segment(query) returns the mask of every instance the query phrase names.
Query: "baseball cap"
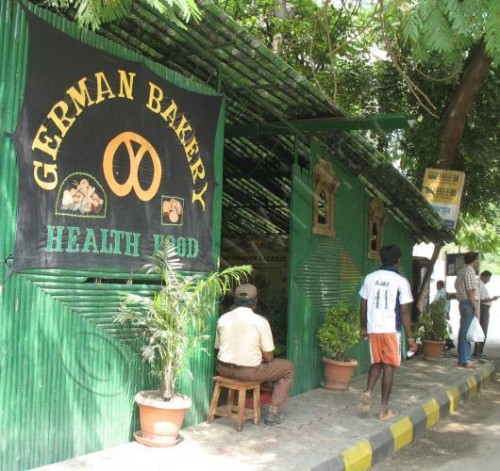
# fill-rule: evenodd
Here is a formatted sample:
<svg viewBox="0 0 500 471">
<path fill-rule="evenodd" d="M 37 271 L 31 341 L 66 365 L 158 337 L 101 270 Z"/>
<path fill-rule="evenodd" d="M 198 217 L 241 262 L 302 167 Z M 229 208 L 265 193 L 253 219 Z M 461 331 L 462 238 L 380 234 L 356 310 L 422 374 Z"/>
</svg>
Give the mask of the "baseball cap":
<svg viewBox="0 0 500 471">
<path fill-rule="evenodd" d="M 238 286 L 235 291 L 235 296 L 236 298 L 245 299 L 252 299 L 256 298 L 257 294 L 257 290 L 255 286 L 251 284 L 243 284 L 239 286 Z"/>
</svg>

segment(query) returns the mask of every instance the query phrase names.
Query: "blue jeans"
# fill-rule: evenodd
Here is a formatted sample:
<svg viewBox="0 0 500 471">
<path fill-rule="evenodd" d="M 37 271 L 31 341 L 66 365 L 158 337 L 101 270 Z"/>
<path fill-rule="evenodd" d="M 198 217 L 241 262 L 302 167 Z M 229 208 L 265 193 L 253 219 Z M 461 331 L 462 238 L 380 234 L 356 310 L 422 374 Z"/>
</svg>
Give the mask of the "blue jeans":
<svg viewBox="0 0 500 471">
<path fill-rule="evenodd" d="M 466 335 L 474 316 L 473 304 L 469 301 L 459 301 L 460 322 L 460 326 L 458 336 L 458 343 L 459 365 L 465 365 L 471 362 L 472 353 L 471 342 L 466 340 Z"/>
</svg>

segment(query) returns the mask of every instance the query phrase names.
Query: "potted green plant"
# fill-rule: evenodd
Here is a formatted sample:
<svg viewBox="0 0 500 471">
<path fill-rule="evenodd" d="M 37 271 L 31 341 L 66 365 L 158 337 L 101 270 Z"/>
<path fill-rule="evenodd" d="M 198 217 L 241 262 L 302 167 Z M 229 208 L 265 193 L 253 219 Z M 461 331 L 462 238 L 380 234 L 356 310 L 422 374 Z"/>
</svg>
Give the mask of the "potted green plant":
<svg viewBox="0 0 500 471">
<path fill-rule="evenodd" d="M 324 354 L 323 361 L 325 368 L 325 381 L 322 385 L 324 388 L 332 390 L 344 390 L 348 389 L 352 378 L 353 372 L 359 362 L 349 356 L 349 351 L 360 339 L 359 334 L 360 330 L 358 309 L 354 306 L 346 303 L 340 303 L 330 307 L 325 316 L 324 320 L 317 333 L 317 337 L 320 347 Z"/>
<path fill-rule="evenodd" d="M 244 277 L 250 274 L 252 267 L 248 265 L 230 267 L 220 272 L 214 272 L 207 274 L 184 274 L 174 246 L 165 242 L 153 257 L 153 263 L 147 267 L 147 272 L 159 275 L 162 283 L 160 289 L 151 297 L 128 295 L 115 318 L 115 323 L 129 325 L 138 335 L 142 342 L 141 352 L 143 360 L 149 364 L 160 381 L 160 390 L 140 391 L 134 398 L 139 406 L 141 429 L 133 435 L 138 442 L 151 446 L 171 446 L 177 443 L 185 412 L 191 405 L 191 398 L 176 392 L 176 382 L 187 369 L 189 359 L 195 352 L 204 351 L 208 354 L 207 341 L 209 337 L 206 333 L 207 322 L 214 313 L 215 303 Z"/>
<path fill-rule="evenodd" d="M 445 312 L 445 300 L 443 299 L 431 303 L 424 312 L 421 320 L 421 324 L 419 331 L 423 346 L 423 354 L 425 359 L 430 360 L 437 360 L 442 354 L 447 336 L 448 336 L 447 323 Z"/>
</svg>

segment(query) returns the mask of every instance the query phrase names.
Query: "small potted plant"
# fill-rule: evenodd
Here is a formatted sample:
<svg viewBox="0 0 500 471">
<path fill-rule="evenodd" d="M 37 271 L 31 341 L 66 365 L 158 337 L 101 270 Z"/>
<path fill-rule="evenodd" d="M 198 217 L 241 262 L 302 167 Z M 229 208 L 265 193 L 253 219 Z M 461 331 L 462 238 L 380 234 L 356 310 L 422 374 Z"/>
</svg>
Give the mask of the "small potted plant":
<svg viewBox="0 0 500 471">
<path fill-rule="evenodd" d="M 178 442 L 178 433 L 182 425 L 186 411 L 191 405 L 191 398 L 176 392 L 176 382 L 183 373 L 187 371 L 188 359 L 197 351 L 206 351 L 208 337 L 206 333 L 207 322 L 214 313 L 215 303 L 244 277 L 249 275 L 252 269 L 250 265 L 230 267 L 222 271 L 203 274 L 188 275 L 181 272 L 182 267 L 174 247 L 166 241 L 153 258 L 153 264 L 147 267 L 149 273 L 158 274 L 161 278 L 161 287 L 152 298 L 134 295 L 128 295 L 115 318 L 115 323 L 129 325 L 142 341 L 141 351 L 143 360 L 149 364 L 160 381 L 160 389 L 139 392 L 134 399 L 139 406 L 141 430 L 134 433 L 135 440 L 150 446 L 172 446 Z"/>
<path fill-rule="evenodd" d="M 423 347 L 423 355 L 426 360 L 437 360 L 441 355 L 448 336 L 447 323 L 445 312 L 445 299 L 441 299 L 430 304 L 429 304 L 422 317 L 419 332 L 421 336 Z"/>
<path fill-rule="evenodd" d="M 359 341 L 359 317 L 358 310 L 355 306 L 344 303 L 340 303 L 331 307 L 326 314 L 324 320 L 317 333 L 319 345 L 325 356 L 322 359 L 325 366 L 325 383 L 321 385 L 326 389 L 335 390 L 344 390 L 348 389 L 352 378 L 353 372 L 359 362 L 349 356 L 349 349 Z"/>
</svg>

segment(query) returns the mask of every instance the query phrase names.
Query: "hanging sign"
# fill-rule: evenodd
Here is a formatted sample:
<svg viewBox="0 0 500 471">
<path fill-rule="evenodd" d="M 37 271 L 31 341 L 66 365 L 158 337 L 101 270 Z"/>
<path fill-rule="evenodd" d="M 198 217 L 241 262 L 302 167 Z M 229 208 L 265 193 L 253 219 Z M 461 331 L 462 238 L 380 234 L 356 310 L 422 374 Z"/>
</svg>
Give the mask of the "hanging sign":
<svg viewBox="0 0 500 471">
<path fill-rule="evenodd" d="M 455 228 L 458 218 L 465 177 L 465 172 L 429 168 L 425 171 L 422 188 L 422 193 L 440 216 L 447 227 Z"/>
<path fill-rule="evenodd" d="M 175 245 L 185 270 L 209 271 L 214 268 L 212 226 L 213 222 L 214 168 L 215 143 L 222 103 L 222 97 L 187 91 L 154 73 L 141 63 L 125 60 L 86 45 L 60 32 L 29 13 L 30 36 L 28 70 L 25 98 L 14 140 L 19 162 L 19 200 L 17 237 L 13 268 L 17 270 L 28 268 L 109 268 L 135 271 L 151 261 L 151 256 L 165 238 Z"/>
</svg>

